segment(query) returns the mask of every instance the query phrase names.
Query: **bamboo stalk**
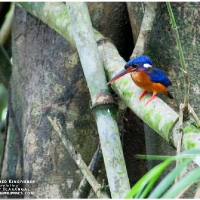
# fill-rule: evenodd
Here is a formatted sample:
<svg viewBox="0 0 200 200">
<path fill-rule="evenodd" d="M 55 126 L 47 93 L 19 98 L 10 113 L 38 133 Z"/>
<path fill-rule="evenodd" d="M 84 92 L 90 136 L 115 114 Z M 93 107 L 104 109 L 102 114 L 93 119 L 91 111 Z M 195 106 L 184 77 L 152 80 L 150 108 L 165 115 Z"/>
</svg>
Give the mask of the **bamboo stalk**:
<svg viewBox="0 0 200 200">
<path fill-rule="evenodd" d="M 92 110 L 95 117 L 98 129 L 103 155 L 107 175 L 112 198 L 122 198 L 126 195 L 130 188 L 127 172 L 120 140 L 118 127 L 113 115 L 115 111 L 114 106 L 112 109 L 112 104 L 114 104 L 114 100 L 106 101 L 112 96 L 107 92 L 109 91 L 105 77 L 105 74 L 101 57 L 99 53 L 94 35 L 89 13 L 88 9 L 86 4 L 82 2 L 78 3 L 78 2 L 66 3 L 67 6 L 73 34 L 76 45 L 85 76 L 90 93 L 91 96 L 93 109 Z"/>
</svg>

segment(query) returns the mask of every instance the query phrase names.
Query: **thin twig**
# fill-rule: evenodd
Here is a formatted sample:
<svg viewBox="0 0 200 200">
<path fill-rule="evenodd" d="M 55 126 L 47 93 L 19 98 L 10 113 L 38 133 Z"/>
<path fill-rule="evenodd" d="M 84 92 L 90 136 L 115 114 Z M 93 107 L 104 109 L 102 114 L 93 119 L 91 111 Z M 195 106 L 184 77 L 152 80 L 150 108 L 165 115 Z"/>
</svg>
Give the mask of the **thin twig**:
<svg viewBox="0 0 200 200">
<path fill-rule="evenodd" d="M 179 109 L 179 131 L 178 136 L 177 151 L 176 153 L 177 155 L 180 154 L 181 150 L 182 143 L 183 129 L 183 106 L 184 106 L 181 102 Z M 180 177 L 178 175 L 175 180 L 175 184 L 176 183 L 179 181 Z M 180 165 L 179 164 L 179 159 L 177 159 L 176 162 L 176 166 Z"/>
<path fill-rule="evenodd" d="M 200 121 L 198 117 L 194 111 L 190 104 L 188 104 L 189 108 L 189 111 L 192 115 L 196 123 L 196 127 L 199 128 L 200 128 Z"/>
<path fill-rule="evenodd" d="M 99 173 L 99 171 L 102 167 L 103 161 L 103 157 L 100 142 L 95 153 L 88 167 L 89 167 L 90 170 L 94 176 L 95 177 L 97 177 Z M 80 183 L 77 191 L 76 198 L 78 199 L 83 198 L 87 198 L 89 194 L 91 187 L 86 178 L 84 176 Z"/>
<path fill-rule="evenodd" d="M 180 59 L 181 63 L 181 65 L 182 69 L 186 71 L 186 66 L 184 57 L 182 49 L 181 42 L 179 37 L 178 28 L 176 24 L 176 23 L 173 13 L 170 2 L 166 2 L 167 7 L 169 14 L 172 25 L 173 30 L 174 29 L 176 36 L 176 41 L 178 46 Z"/>
<path fill-rule="evenodd" d="M 189 104 L 188 106 L 189 102 L 189 85 L 190 87 L 189 81 L 188 74 L 184 69 L 183 72 L 184 78 L 185 88 L 184 86 L 185 92 L 184 100 L 183 115 L 184 119 L 189 119 L 189 109 L 188 111 Z"/>
<path fill-rule="evenodd" d="M 183 74 L 184 80 L 184 87 L 185 91 L 184 104 L 183 111 L 184 119 L 188 119 L 189 117 L 188 105 L 189 101 L 189 80 L 186 67 L 185 60 L 183 53 L 183 52 L 180 39 L 179 36 L 178 30 L 173 13 L 170 3 L 171 2 L 166 2 L 167 7 L 169 14 L 172 25 L 172 27 L 175 33 L 176 41 L 178 47 L 180 60 Z"/>
<path fill-rule="evenodd" d="M 107 194 L 102 191 L 102 187 L 101 186 L 94 177 L 83 160 L 80 154 L 78 153 L 77 152 L 71 143 L 67 138 L 65 138 L 61 131 L 62 129 L 61 125 L 59 124 L 58 126 L 48 115 L 47 117 L 48 119 L 52 125 L 54 129 L 58 134 L 62 141 L 68 151 L 70 155 L 76 163 L 83 174 L 86 178 L 87 180 L 90 184 L 96 194 L 98 198 L 109 198 Z"/>
</svg>

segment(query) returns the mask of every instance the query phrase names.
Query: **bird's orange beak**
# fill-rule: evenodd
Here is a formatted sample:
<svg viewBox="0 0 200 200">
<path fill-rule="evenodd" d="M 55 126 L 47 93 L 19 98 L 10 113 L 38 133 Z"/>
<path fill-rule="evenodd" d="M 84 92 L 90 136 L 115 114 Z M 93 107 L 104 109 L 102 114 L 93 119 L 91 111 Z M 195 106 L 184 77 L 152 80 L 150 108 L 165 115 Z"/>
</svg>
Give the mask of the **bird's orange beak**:
<svg viewBox="0 0 200 200">
<path fill-rule="evenodd" d="M 107 83 L 108 84 L 110 84 L 114 82 L 120 78 L 121 77 L 128 73 L 134 72 L 133 71 L 137 68 L 128 67 L 127 68 L 122 70 Z"/>
</svg>

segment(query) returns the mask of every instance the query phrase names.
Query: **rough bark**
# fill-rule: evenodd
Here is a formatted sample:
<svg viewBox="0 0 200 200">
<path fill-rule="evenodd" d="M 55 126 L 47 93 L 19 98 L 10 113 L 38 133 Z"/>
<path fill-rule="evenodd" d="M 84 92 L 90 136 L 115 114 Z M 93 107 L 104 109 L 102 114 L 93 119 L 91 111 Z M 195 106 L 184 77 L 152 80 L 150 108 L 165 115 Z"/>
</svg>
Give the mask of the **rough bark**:
<svg viewBox="0 0 200 200">
<path fill-rule="evenodd" d="M 53 118 L 55 117 L 62 126 L 66 135 L 74 145 L 76 150 L 80 153 L 85 161 L 88 165 L 98 145 L 98 135 L 95 122 L 90 110 L 89 104 L 90 98 L 88 90 L 81 66 L 78 57 L 77 51 L 60 35 L 36 18 L 25 12 L 22 8 L 16 7 L 13 29 L 13 64 L 14 64 L 10 87 L 10 91 L 9 114 L 10 112 L 9 125 L 10 129 L 8 133 L 7 143 L 2 178 L 25 179 L 35 180 L 36 183 L 26 185 L 34 194 L 30 197 L 41 198 L 71 198 L 74 196 L 82 175 L 74 162 L 69 155 L 58 136 L 52 128 L 46 117 L 48 115 Z M 61 102 L 62 104 L 55 104 Z"/>
</svg>

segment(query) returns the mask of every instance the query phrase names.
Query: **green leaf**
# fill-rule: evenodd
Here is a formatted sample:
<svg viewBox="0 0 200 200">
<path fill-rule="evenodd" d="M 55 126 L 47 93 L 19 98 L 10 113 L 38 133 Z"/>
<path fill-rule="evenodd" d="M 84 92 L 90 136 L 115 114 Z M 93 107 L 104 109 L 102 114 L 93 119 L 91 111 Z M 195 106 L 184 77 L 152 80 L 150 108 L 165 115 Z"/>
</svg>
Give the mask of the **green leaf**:
<svg viewBox="0 0 200 200">
<path fill-rule="evenodd" d="M 128 194 L 125 198 L 130 198 L 134 197 L 137 198 L 144 198 L 146 195 L 150 190 L 156 181 L 167 166 L 171 163 L 171 159 L 167 159 L 162 163 L 156 166 L 152 169 L 139 180 L 132 188 Z M 147 185 L 150 184 L 150 186 Z"/>
<path fill-rule="evenodd" d="M 180 164 L 169 173 L 157 186 L 148 197 L 149 198 L 159 198 L 167 189 L 172 183 L 175 179 L 188 164 L 189 166 L 189 164 L 192 160 L 193 159 L 188 159 L 186 160 L 182 163 Z"/>
<path fill-rule="evenodd" d="M 179 165 L 168 174 L 159 184 L 156 188 L 155 191 L 152 192 L 149 197 L 152 198 L 156 198 L 163 194 L 168 188 L 175 178 L 182 170 L 182 169 L 190 163 L 192 159 L 196 158 L 195 157 L 200 155 L 200 150 L 198 149 L 191 149 L 193 150 L 188 150 L 183 152 L 178 155 L 174 156 L 153 156 L 149 155 L 147 156 L 141 155 L 138 157 L 143 158 L 154 159 L 161 160 L 166 159 L 162 163 L 156 166 L 143 176 L 132 188 L 128 194 L 125 198 L 145 198 L 148 194 L 157 180 L 168 165 L 173 161 L 177 160 L 182 160 L 186 159 L 184 162 Z"/>
<path fill-rule="evenodd" d="M 156 181 L 159 177 L 160 175 L 158 177 L 157 176 L 155 180 L 155 178 L 150 181 L 148 185 L 147 185 L 142 193 L 139 197 L 141 198 L 145 198 L 148 194 L 152 188 Z"/>
<path fill-rule="evenodd" d="M 197 156 L 197 155 L 200 156 L 200 149 L 189 149 L 191 150 L 187 150 L 183 152 L 182 151 L 179 155 L 173 156 L 165 156 L 161 155 L 163 156 L 157 155 L 137 155 L 137 158 L 143 159 L 156 160 L 164 160 L 169 159 L 176 160 L 182 158 L 193 158 Z"/>
<path fill-rule="evenodd" d="M 195 169 L 186 175 L 181 179 L 180 180 L 177 184 L 173 185 L 161 198 L 173 198 L 177 196 L 180 192 L 200 178 L 200 167 L 199 167 Z"/>
</svg>

